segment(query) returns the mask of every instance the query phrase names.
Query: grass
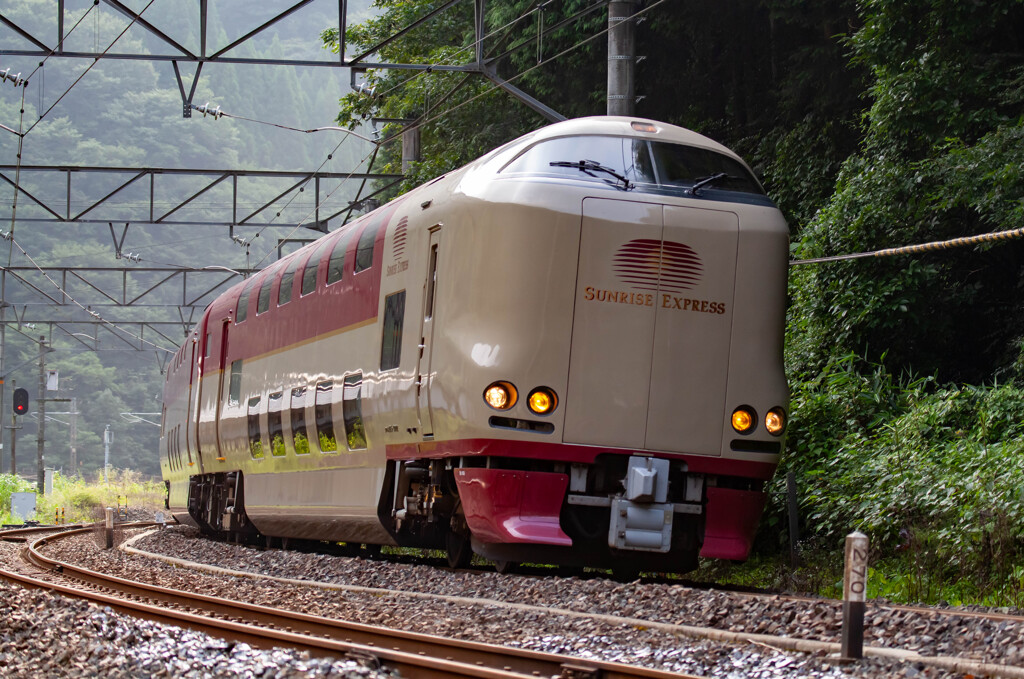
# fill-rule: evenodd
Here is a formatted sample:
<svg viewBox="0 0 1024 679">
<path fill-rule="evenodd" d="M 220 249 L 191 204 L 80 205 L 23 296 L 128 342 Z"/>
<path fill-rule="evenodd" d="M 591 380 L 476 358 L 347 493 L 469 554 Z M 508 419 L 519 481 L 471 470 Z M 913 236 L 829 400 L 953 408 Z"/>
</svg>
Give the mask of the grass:
<svg viewBox="0 0 1024 679">
<path fill-rule="evenodd" d="M 28 518 L 44 524 L 53 523 L 62 517 L 65 523 L 91 522 L 102 519 L 106 507 L 126 506 L 130 509 L 142 509 L 151 512 L 164 508 L 164 483 L 158 479 L 148 479 L 133 470 L 111 470 L 108 474 L 108 481 L 104 483 L 101 471 L 92 480 L 79 477 L 66 477 L 58 473 L 54 474 L 52 494 L 37 496 L 36 516 Z M 11 495 L 15 492 L 32 492 L 36 490 L 35 484 L 10 474 L 0 474 L 0 522 L 7 524 L 20 524 L 23 520 L 14 518 L 11 513 Z"/>
</svg>

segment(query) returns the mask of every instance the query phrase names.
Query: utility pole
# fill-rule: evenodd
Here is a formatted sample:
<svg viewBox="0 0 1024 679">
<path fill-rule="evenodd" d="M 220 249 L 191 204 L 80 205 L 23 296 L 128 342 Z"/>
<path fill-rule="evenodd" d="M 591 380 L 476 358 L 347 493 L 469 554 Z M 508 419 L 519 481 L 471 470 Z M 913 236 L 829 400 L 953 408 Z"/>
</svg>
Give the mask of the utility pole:
<svg viewBox="0 0 1024 679">
<path fill-rule="evenodd" d="M 107 483 L 108 479 L 109 457 L 109 447 L 112 440 L 112 434 L 110 430 L 110 426 L 109 424 L 105 426 L 104 435 L 104 471 L 103 473 L 104 483 Z"/>
<path fill-rule="evenodd" d="M 37 439 L 37 491 L 41 496 L 44 492 L 45 487 L 44 456 L 45 426 L 46 418 L 46 382 L 45 355 L 47 351 L 45 336 L 40 336 L 39 341 L 39 388 L 37 401 L 39 410 L 38 434 Z"/>
<path fill-rule="evenodd" d="M 70 455 L 69 459 L 70 463 L 70 474 L 77 476 L 78 471 L 77 464 L 77 399 L 73 397 L 71 400 L 70 417 Z"/>
<path fill-rule="evenodd" d="M 631 18 L 635 5 L 634 0 L 612 0 L 608 7 L 608 56 L 607 115 L 630 116 L 634 114 L 635 104 L 635 88 L 634 79 L 636 58 L 635 53 L 634 23 Z"/>
<path fill-rule="evenodd" d="M 18 426 L 17 415 L 12 414 L 12 424 L 10 427 L 10 441 L 11 445 L 10 450 L 10 473 L 12 476 L 16 476 L 16 433 Z M 12 394 L 16 387 L 16 380 L 12 380 Z"/>
</svg>

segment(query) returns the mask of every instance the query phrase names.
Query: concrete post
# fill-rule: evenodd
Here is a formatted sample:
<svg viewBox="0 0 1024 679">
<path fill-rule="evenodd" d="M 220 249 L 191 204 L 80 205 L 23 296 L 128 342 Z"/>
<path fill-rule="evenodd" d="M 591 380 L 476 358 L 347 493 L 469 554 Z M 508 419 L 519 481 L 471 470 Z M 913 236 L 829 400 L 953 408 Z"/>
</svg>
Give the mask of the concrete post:
<svg viewBox="0 0 1024 679">
<path fill-rule="evenodd" d="M 841 657 L 845 659 L 859 659 L 863 657 L 863 632 L 867 581 L 868 537 L 859 532 L 854 532 L 845 538 L 845 561 L 843 607 L 843 624 L 841 642 Z"/>
<path fill-rule="evenodd" d="M 634 114 L 635 104 L 635 87 L 634 83 L 635 55 L 634 22 L 628 19 L 633 13 L 635 5 L 633 0 L 614 0 L 609 4 L 608 15 L 609 30 L 608 35 L 608 60 L 607 115 L 630 116 Z"/>
</svg>

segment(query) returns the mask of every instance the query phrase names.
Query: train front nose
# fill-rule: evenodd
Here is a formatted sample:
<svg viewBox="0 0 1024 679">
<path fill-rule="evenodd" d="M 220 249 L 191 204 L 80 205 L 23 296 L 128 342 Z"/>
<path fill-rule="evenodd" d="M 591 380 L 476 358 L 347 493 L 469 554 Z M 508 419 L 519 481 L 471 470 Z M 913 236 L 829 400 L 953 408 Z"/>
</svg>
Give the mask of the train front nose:
<svg viewBox="0 0 1024 679">
<path fill-rule="evenodd" d="M 581 241 L 564 432 L 565 442 L 719 456 L 722 450 L 722 424 L 728 417 L 726 401 L 739 218 L 733 212 L 587 197 L 583 203 Z"/>
</svg>

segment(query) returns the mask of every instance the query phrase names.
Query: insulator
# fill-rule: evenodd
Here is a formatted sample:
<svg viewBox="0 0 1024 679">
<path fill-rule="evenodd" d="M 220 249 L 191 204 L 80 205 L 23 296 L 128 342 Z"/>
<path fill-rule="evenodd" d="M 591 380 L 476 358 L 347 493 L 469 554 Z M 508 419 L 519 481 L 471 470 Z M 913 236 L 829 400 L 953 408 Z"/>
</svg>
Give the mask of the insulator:
<svg viewBox="0 0 1024 679">
<path fill-rule="evenodd" d="M 12 240 L 13 236 L 14 235 L 10 232 L 4 231 L 0 231 L 0 238 L 1 238 L 8 241 Z"/>
<path fill-rule="evenodd" d="M 238 236 L 232 236 L 231 238 L 233 242 L 243 247 L 247 247 L 249 245 L 249 241 Z"/>
<path fill-rule="evenodd" d="M 208 114 L 212 115 L 215 120 L 224 115 L 219 106 L 212 109 L 209 108 L 209 102 L 208 102 L 201 106 L 192 105 L 192 108 L 202 113 L 205 118 Z"/>
<path fill-rule="evenodd" d="M 21 73 L 14 75 L 10 75 L 10 66 L 8 68 L 0 72 L 0 76 L 3 82 L 9 81 L 13 82 L 14 86 L 17 87 L 21 85 L 25 82 L 21 77 Z"/>
<path fill-rule="evenodd" d="M 365 83 L 361 83 L 357 85 L 357 93 L 366 95 L 372 98 L 375 96 L 376 86 L 369 86 Z"/>
</svg>

